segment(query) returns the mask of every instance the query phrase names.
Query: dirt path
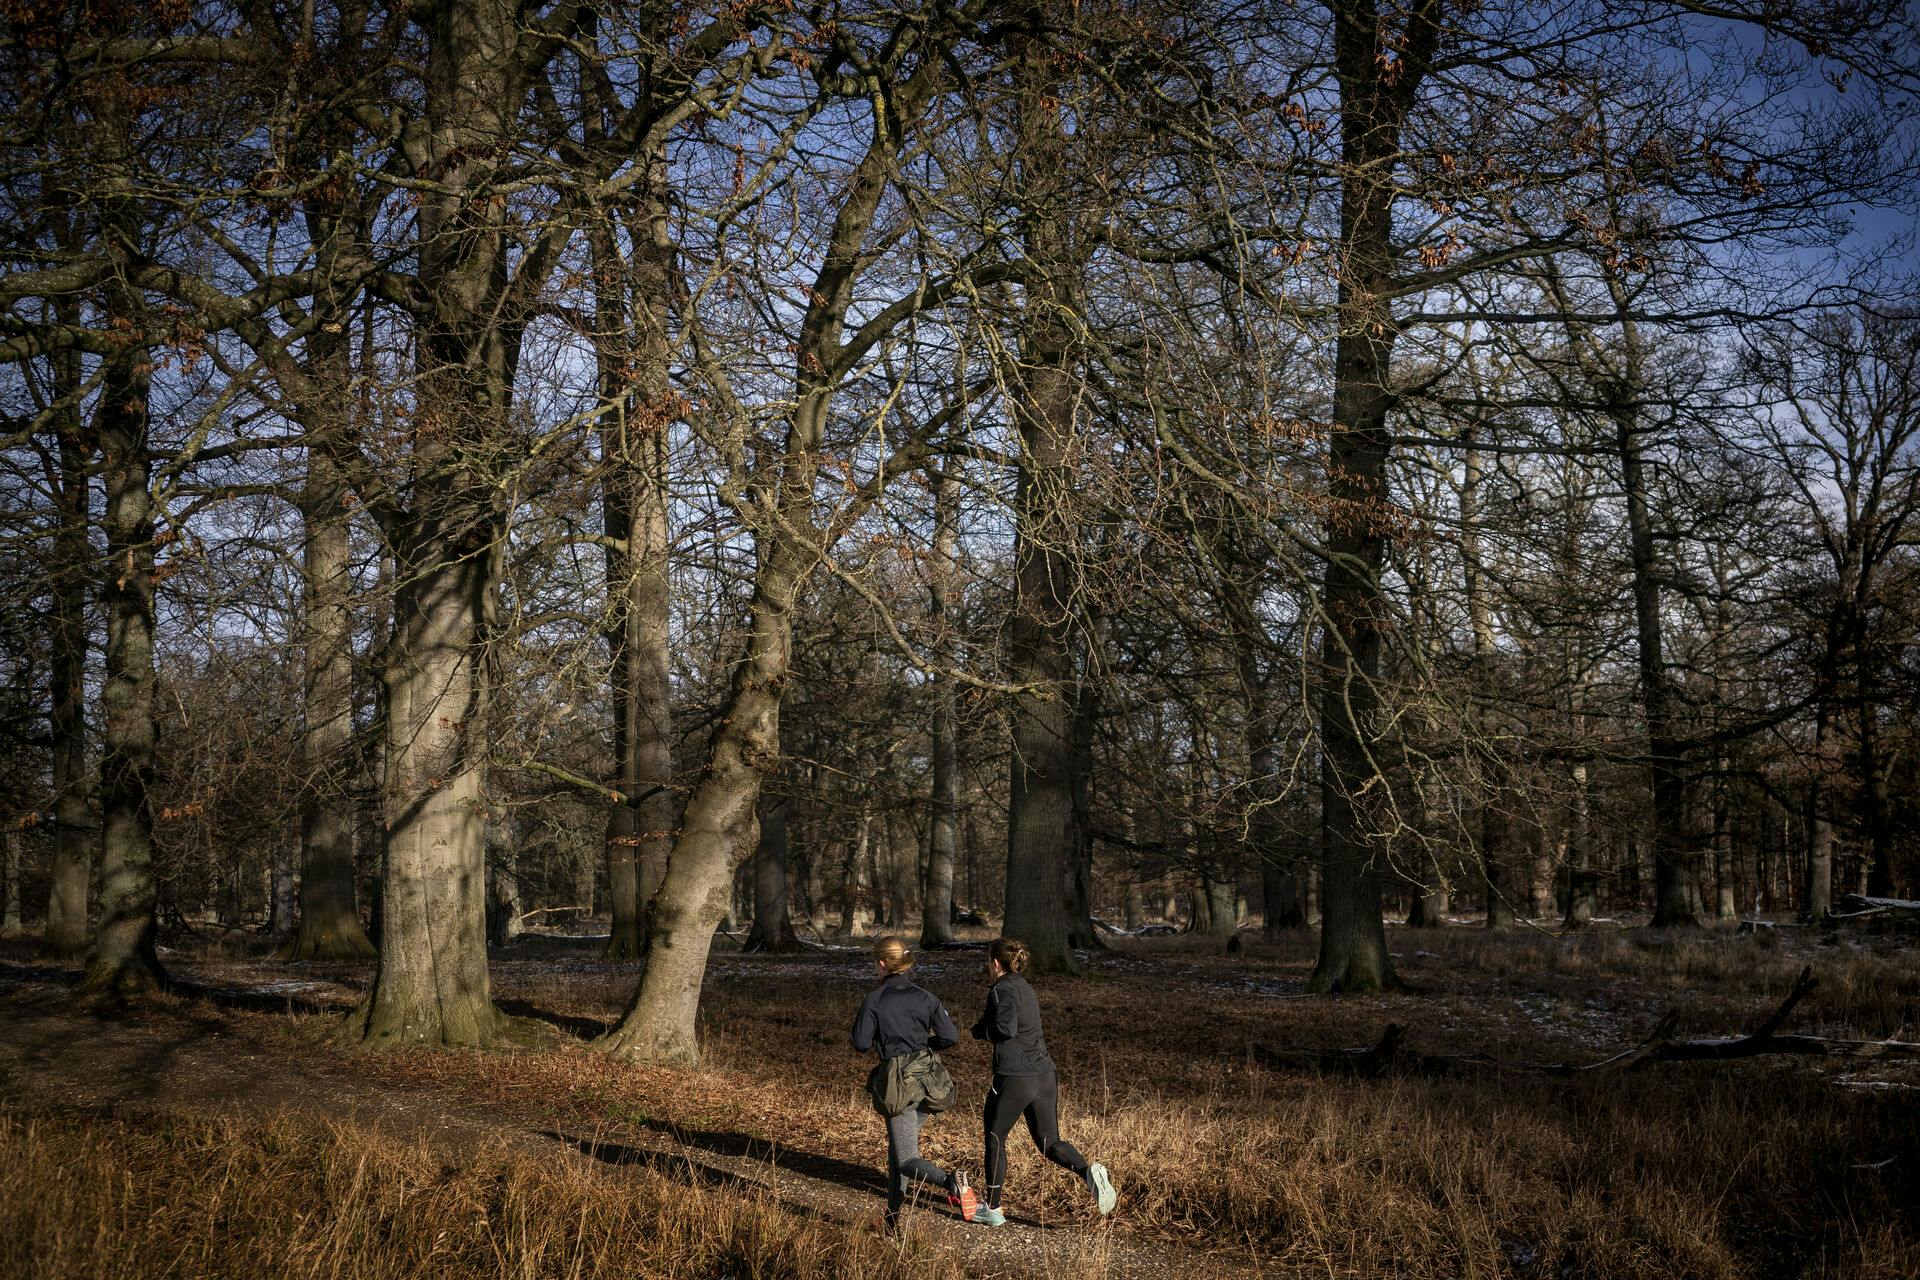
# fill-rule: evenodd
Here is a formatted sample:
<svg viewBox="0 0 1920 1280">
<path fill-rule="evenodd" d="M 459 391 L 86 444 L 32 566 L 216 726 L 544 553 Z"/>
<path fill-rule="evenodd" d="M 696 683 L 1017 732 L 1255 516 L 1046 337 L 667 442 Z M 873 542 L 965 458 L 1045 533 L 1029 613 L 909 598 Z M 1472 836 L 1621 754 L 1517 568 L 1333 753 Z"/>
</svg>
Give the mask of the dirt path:
<svg viewBox="0 0 1920 1280">
<path fill-rule="evenodd" d="M 646 1168 L 678 1179 L 764 1191 L 795 1210 L 856 1226 L 877 1222 L 884 1192 L 880 1170 L 855 1169 L 836 1158 L 783 1148 L 773 1156 L 714 1134 L 621 1127 L 617 1140 L 524 1117 L 477 1109 L 442 1091 L 347 1075 L 339 1063 L 309 1056 L 301 1042 L 274 1037 L 206 1000 L 187 999 L 125 1019 L 100 1019 L 73 1009 L 64 996 L 68 973 L 0 963 L 0 1094 L 28 1104 L 136 1115 L 147 1110 L 261 1116 L 283 1113 L 360 1126 L 459 1155 L 499 1142 L 547 1157 L 597 1161 L 612 1177 Z M 955 1273 L 983 1277 L 1103 1274 L 1122 1280 L 1168 1277 L 1234 1277 L 1262 1275 L 1258 1265 L 1245 1257 L 1198 1251 L 1093 1225 L 1069 1227 L 1014 1222 L 995 1231 L 964 1224 L 944 1210 L 915 1212 L 915 1230 L 952 1257 Z"/>
</svg>

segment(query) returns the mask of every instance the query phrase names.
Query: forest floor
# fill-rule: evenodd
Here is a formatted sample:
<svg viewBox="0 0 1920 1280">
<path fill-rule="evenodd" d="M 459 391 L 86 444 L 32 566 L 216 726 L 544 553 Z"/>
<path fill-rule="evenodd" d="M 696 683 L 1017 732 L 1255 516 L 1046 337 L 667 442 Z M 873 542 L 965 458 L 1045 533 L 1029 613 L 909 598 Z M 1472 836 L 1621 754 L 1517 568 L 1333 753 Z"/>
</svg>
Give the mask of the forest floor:
<svg viewBox="0 0 1920 1280">
<path fill-rule="evenodd" d="M 1920 1024 L 1920 953 L 1893 940 L 1790 929 L 1676 936 L 1604 924 L 1578 936 L 1454 929 L 1389 933 L 1407 992 L 1375 997 L 1309 996 L 1313 937 L 1226 954 L 1217 940 L 1130 938 L 1087 960 L 1085 976 L 1037 981 L 1061 1080 L 1063 1136 L 1113 1169 L 1122 1199 L 1110 1220 L 1016 1133 L 1006 1196 L 1014 1226 L 988 1231 L 923 1205 L 902 1240 L 880 1232 L 885 1135 L 860 1091 L 867 1064 L 846 1049 L 846 1031 L 871 972 L 859 947 L 761 957 L 716 944 L 701 1019 L 707 1065 L 698 1073 L 620 1066 L 587 1048 L 630 995 L 637 966 L 600 961 L 594 939 L 529 934 L 493 958 L 494 996 L 527 1033 L 507 1052 L 363 1054 L 334 1034 L 371 977 L 371 965 L 277 964 L 216 945 L 166 955 L 183 988 L 128 1017 L 100 1018 L 72 1005 L 73 971 L 37 964 L 27 943 L 0 944 L 0 1171 L 0 1275 L 938 1276 L 1909 1277 L 1920 1275 L 1920 1063 L 1768 1058 L 1557 1078 L 1483 1068 L 1443 1077 L 1338 1078 L 1262 1066 L 1255 1049 L 1363 1048 L 1399 1022 L 1418 1051 L 1532 1061 L 1594 1060 L 1638 1042 L 1671 1009 L 1684 1036 L 1735 1035 L 1765 1018 L 1808 964 L 1820 981 L 1788 1029 L 1843 1037 L 1913 1039 Z M 928 1124 L 925 1154 L 979 1172 L 978 1104 L 988 1077 L 985 1047 L 966 1042 L 945 1055 L 963 1091 L 960 1110 Z M 984 993 L 981 950 L 923 955 L 915 976 L 969 1024 Z"/>
</svg>

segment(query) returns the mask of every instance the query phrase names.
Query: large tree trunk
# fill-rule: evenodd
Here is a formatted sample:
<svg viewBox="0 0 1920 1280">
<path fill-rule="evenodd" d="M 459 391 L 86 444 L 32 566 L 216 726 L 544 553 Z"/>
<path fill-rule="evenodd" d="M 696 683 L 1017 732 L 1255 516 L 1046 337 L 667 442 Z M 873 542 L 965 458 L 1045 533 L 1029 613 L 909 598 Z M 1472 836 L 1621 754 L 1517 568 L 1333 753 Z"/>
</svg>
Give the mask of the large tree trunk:
<svg viewBox="0 0 1920 1280">
<path fill-rule="evenodd" d="M 280 954 L 290 961 L 371 958 L 376 952 L 359 919 L 355 904 L 354 823 L 348 780 L 358 768 L 352 753 L 353 682 L 350 536 L 345 487 L 325 450 L 309 452 L 307 484 L 301 507 L 305 518 L 304 721 L 301 743 L 307 783 L 302 810 L 299 926 Z M 344 397 L 344 383 L 335 389 Z"/>
<path fill-rule="evenodd" d="M 1204 931 L 1209 937 L 1227 938 L 1234 936 L 1238 928 L 1238 915 L 1234 881 L 1230 878 L 1203 877 L 1202 890 L 1206 904 L 1206 920 Z"/>
<path fill-rule="evenodd" d="M 753 865 L 753 921 L 744 949 L 748 951 L 791 952 L 803 949 L 793 927 L 789 905 L 788 818 L 791 803 L 785 796 L 768 796 L 763 793 Z"/>
<path fill-rule="evenodd" d="M 888 817 L 887 869 L 889 908 L 889 926 L 896 930 L 903 930 L 909 917 L 909 898 L 910 882 L 917 878 L 912 872 L 917 869 L 919 845 L 913 824 L 906 815 L 896 812 Z"/>
<path fill-rule="evenodd" d="M 1733 857 L 1730 790 L 1726 759 L 1717 753 L 1714 763 L 1714 773 L 1711 784 L 1711 848 L 1715 884 L 1714 917 L 1721 921 L 1732 921 L 1737 915 Z"/>
<path fill-rule="evenodd" d="M 494 578 L 492 547 L 468 547 L 428 525 L 398 551 L 395 634 L 386 669 L 385 857 L 378 970 L 371 998 L 355 1021 L 370 1045 L 415 1043 L 474 1046 L 488 1042 L 499 1028 L 499 1016 L 490 1000 L 485 920 L 486 697 L 482 631 Z"/>
<path fill-rule="evenodd" d="M 155 528 L 151 496 L 148 410 L 151 363 L 146 348 L 134 348 L 110 359 L 99 397 L 96 425 L 105 476 L 107 564 L 101 591 L 107 629 L 105 679 L 102 691 L 103 755 L 101 764 L 102 870 L 100 917 L 82 989 L 91 998 L 118 999 L 134 996 L 168 981 L 155 951 L 157 890 L 153 869 L 151 789 L 156 745 L 154 642 Z"/>
<path fill-rule="evenodd" d="M 1832 790 L 1826 776 L 1833 735 L 1831 709 L 1823 700 L 1816 710 L 1815 742 L 1813 757 L 1814 776 L 1808 788 L 1806 822 L 1807 852 L 1802 918 L 1815 921 L 1824 920 L 1832 911 L 1835 838 L 1832 817 Z"/>
<path fill-rule="evenodd" d="M 756 807 L 765 771 L 778 756 L 781 690 L 790 667 L 793 600 L 810 561 L 782 540 L 767 555 L 752 604 L 748 654 L 736 670 L 723 716 L 711 743 L 707 768 L 691 793 L 663 882 L 654 899 L 643 980 L 619 1022 L 598 1044 L 618 1059 L 690 1066 L 700 1061 L 695 1022 L 712 933 L 726 913 L 734 869 L 756 840 Z M 811 460 L 790 457 L 789 489 L 811 490 Z"/>
<path fill-rule="evenodd" d="M 1015 600 L 1009 633 L 1009 676 L 1030 690 L 1013 697 L 1005 933 L 1027 942 L 1034 971 L 1069 972 L 1076 970 L 1066 894 L 1074 817 L 1076 684 L 1074 679 L 1075 577 L 1078 527 L 1073 515 L 1072 475 L 1076 401 L 1072 317 L 1075 307 L 1067 242 L 1064 171 L 1068 150 L 1051 68 L 1052 50 L 1036 35 L 1022 35 L 1015 43 L 1018 119 L 1016 143 L 1026 256 L 1035 266 L 1019 321 L 1019 363 L 1013 374 L 1020 455 L 1016 494 Z"/>
<path fill-rule="evenodd" d="M 1889 791 L 1886 764 L 1879 745 L 1879 701 L 1874 692 L 1875 681 L 1869 664 L 1873 661 L 1863 629 L 1856 646 L 1858 697 L 1857 717 L 1862 848 L 1865 870 L 1862 892 L 1867 896 L 1893 897 L 1893 825 L 1889 820 Z"/>
<path fill-rule="evenodd" d="M 1655 896 L 1653 923 L 1656 927 L 1693 926 L 1699 924 L 1689 893 L 1689 859 L 1684 764 L 1672 709 L 1672 692 L 1664 658 L 1659 579 L 1661 568 L 1656 555 L 1641 440 L 1640 412 L 1633 400 L 1644 386 L 1642 349 L 1635 323 L 1627 318 L 1622 325 L 1624 376 L 1617 380 L 1610 412 L 1614 421 L 1627 515 L 1640 678 L 1650 780 Z M 1629 307 L 1618 281 L 1609 274 L 1608 282 L 1617 309 L 1624 315 Z"/>
<path fill-rule="evenodd" d="M 1265 856 L 1261 866 L 1264 917 L 1263 932 L 1266 940 L 1278 942 L 1287 934 L 1302 930 L 1307 926 L 1298 875 L 1277 853 Z"/>
<path fill-rule="evenodd" d="M 1639 660 L 1651 791 L 1655 905 L 1653 922 L 1656 927 L 1691 926 L 1698 924 L 1688 893 L 1684 772 L 1674 731 L 1669 684 L 1664 661 L 1658 578 L 1637 428 L 1632 414 L 1618 417 L 1617 441 L 1622 464 L 1628 513 Z"/>
<path fill-rule="evenodd" d="M 1088 653 L 1075 688 L 1071 774 L 1072 822 L 1069 834 L 1067 879 L 1062 893 L 1067 920 L 1069 946 L 1076 950 L 1100 950 L 1105 946 L 1092 919 L 1095 904 L 1093 803 L 1094 787 L 1093 746 L 1100 701 L 1098 649 L 1104 638 L 1105 624 L 1096 615 L 1086 618 Z"/>
<path fill-rule="evenodd" d="M 1381 299 L 1389 295 L 1396 265 L 1392 244 L 1395 164 L 1401 130 L 1438 37 L 1438 0 L 1420 0 L 1408 17 L 1396 59 L 1382 47 L 1389 33 L 1370 2 L 1358 0 L 1334 4 L 1334 61 L 1340 89 L 1342 172 L 1338 311 L 1329 478 L 1328 557 L 1322 603 L 1325 615 L 1320 696 L 1322 829 L 1321 948 L 1310 986 L 1315 992 L 1377 991 L 1399 985 L 1386 946 L 1378 865 L 1386 857 L 1375 752 L 1382 640 L 1389 618 L 1379 579 L 1385 556 L 1385 531 L 1378 512 L 1385 500 L 1390 438 L 1386 427 L 1394 317 Z"/>
<path fill-rule="evenodd" d="M 282 941 L 291 937 L 298 923 L 297 902 L 299 850 L 289 843 L 275 848 L 268 874 L 267 892 L 268 900 L 268 934 L 273 940 Z"/>
<path fill-rule="evenodd" d="M 5 901 L 4 914 L 0 916 L 0 937 L 10 937 L 18 935 L 23 930 L 24 918 L 20 899 L 21 885 L 22 841 L 18 827 L 12 827 L 5 832 L 4 869 L 4 884 L 0 886 Z"/>
<path fill-rule="evenodd" d="M 893 928 L 894 922 L 891 913 L 892 899 L 888 878 L 883 872 L 881 852 L 884 845 L 891 854 L 891 817 L 882 820 L 885 827 L 885 839 L 869 839 L 865 845 L 864 877 L 868 892 L 869 922 L 874 929 Z"/>
<path fill-rule="evenodd" d="M 850 938 L 855 931 L 860 893 L 861 869 L 865 861 L 870 834 L 871 816 L 863 811 L 857 819 L 857 839 L 849 838 L 844 842 L 841 872 L 841 909 L 839 933 L 844 938 Z"/>
<path fill-rule="evenodd" d="M 1253 806 L 1248 820 L 1261 878 L 1263 903 L 1263 936 L 1269 941 L 1279 941 L 1286 933 L 1306 928 L 1297 875 L 1287 844 L 1287 830 L 1280 811 L 1281 736 L 1269 688 L 1269 677 L 1260 667 L 1254 615 L 1249 601 L 1236 591 L 1230 601 L 1238 674 L 1247 706 L 1244 731 Z"/>
<path fill-rule="evenodd" d="M 492 1039 L 502 1021 L 490 998 L 485 925 L 485 824 L 489 686 L 488 653 L 505 532 L 499 458 L 508 445 L 522 318 L 510 313 L 509 288 L 515 283 L 505 235 L 510 213 L 495 189 L 500 140 L 509 137 L 525 93 L 523 28 L 512 0 L 453 0 L 429 11 L 423 142 L 435 184 L 418 206 L 419 279 L 433 304 L 414 313 L 417 405 L 411 421 L 409 506 L 383 523 L 395 563 L 394 621 L 383 673 L 386 702 L 384 795 L 386 828 L 378 967 L 371 996 L 350 1023 L 369 1046 L 412 1043 L 475 1046 Z"/>
<path fill-rule="evenodd" d="M 672 257 L 660 193 L 666 181 L 664 156 L 650 161 L 649 193 L 639 201 L 633 229 L 634 253 L 625 265 L 626 288 L 622 289 L 608 229 L 595 236 L 601 393 L 610 411 L 600 431 L 605 472 L 603 495 L 616 785 L 630 800 L 610 809 L 605 839 L 612 918 L 607 954 L 611 958 L 637 958 L 645 952 L 648 905 L 662 881 L 673 823 L 670 661 L 668 471 L 670 428 L 677 415 L 669 376 L 668 300 Z"/>
<path fill-rule="evenodd" d="M 1716 739 L 1712 754 L 1709 780 L 1710 852 L 1714 882 L 1713 916 L 1719 921 L 1732 921 L 1737 915 L 1732 843 L 1731 788 L 1730 771 L 1726 745 Z M 1720 709 L 1726 705 L 1727 697 L 1723 673 L 1727 668 L 1726 645 L 1732 627 L 1729 567 L 1722 556 L 1713 565 L 1716 593 L 1708 661 L 1712 663 L 1713 728 L 1720 731 Z"/>
<path fill-rule="evenodd" d="M 63 350 L 52 357 L 55 396 L 64 406 L 56 421 L 58 472 L 52 479 L 56 511 L 51 582 L 50 742 L 54 819 L 54 851 L 41 955 L 55 960 L 83 957 L 90 943 L 88 900 L 96 846 L 89 806 L 93 780 L 86 763 L 85 687 L 88 641 L 87 605 L 91 568 L 88 470 L 94 443 L 83 422 L 77 400 L 82 386 L 78 353 Z M 78 308 L 70 300 L 56 308 L 62 323 L 78 324 Z"/>
<path fill-rule="evenodd" d="M 1497 671 L 1491 610 L 1483 588 L 1479 532 L 1480 491 L 1483 483 L 1483 454 L 1477 445 L 1478 425 L 1464 433 L 1464 475 L 1459 497 L 1461 526 L 1460 539 L 1466 602 L 1472 634 L 1475 678 L 1488 705 L 1493 704 Z M 1512 856 L 1506 783 L 1511 769 L 1496 743 L 1484 747 L 1488 757 L 1486 774 L 1478 801 L 1475 837 L 1486 900 L 1485 926 L 1494 931 L 1510 929 L 1516 922 L 1513 879 L 1509 874 Z"/>
<path fill-rule="evenodd" d="M 958 833 L 957 781 L 958 761 L 954 700 L 957 691 L 951 678 L 938 674 L 930 681 L 931 713 L 931 799 L 928 862 L 920 944 L 924 948 L 937 948 L 952 943 L 953 894 Z M 929 628 L 942 660 L 950 664 L 955 660 L 948 610 L 957 535 L 958 486 L 944 468 L 934 474 L 934 534 L 929 585 Z"/>
<path fill-rule="evenodd" d="M 489 946 L 496 950 L 508 946 L 522 931 L 522 902 L 519 877 L 517 825 L 511 814 L 489 809 L 487 835 L 487 930 Z"/>
<path fill-rule="evenodd" d="M 1437 855 L 1429 848 L 1423 853 L 1425 870 L 1422 878 L 1415 888 L 1406 923 L 1408 928 L 1443 928 L 1452 909 L 1451 894 Z"/>
<path fill-rule="evenodd" d="M 1564 928 L 1580 929 L 1591 922 L 1594 912 L 1594 877 L 1591 865 L 1591 830 L 1588 775 L 1589 771 L 1586 761 L 1576 761 L 1570 766 L 1571 798 L 1567 838 L 1568 894 Z"/>
<path fill-rule="evenodd" d="M 326 319 L 306 341 L 307 366 L 297 413 L 308 438 L 305 485 L 298 503 L 304 526 L 302 647 L 303 679 L 301 866 L 299 925 L 279 954 L 286 960 L 363 959 L 376 954 L 355 906 L 354 825 L 351 781 L 361 768 L 354 741 L 353 581 L 351 568 L 352 496 L 338 461 L 372 425 L 373 411 L 363 394 L 356 423 L 351 334 L 355 291 L 346 284 L 342 264 L 354 251 L 355 225 L 330 201 L 315 199 L 307 210 L 307 227 L 316 244 L 322 282 L 316 290 L 315 312 Z"/>
<path fill-rule="evenodd" d="M 1477 842 L 1480 854 L 1486 898 L 1485 927 L 1496 932 L 1510 929 L 1516 924 L 1515 897 L 1510 870 L 1513 856 L 1510 819 L 1505 807 L 1508 799 L 1496 786 L 1505 771 L 1496 771 L 1494 787 L 1481 799 L 1478 809 L 1479 826 Z"/>
</svg>

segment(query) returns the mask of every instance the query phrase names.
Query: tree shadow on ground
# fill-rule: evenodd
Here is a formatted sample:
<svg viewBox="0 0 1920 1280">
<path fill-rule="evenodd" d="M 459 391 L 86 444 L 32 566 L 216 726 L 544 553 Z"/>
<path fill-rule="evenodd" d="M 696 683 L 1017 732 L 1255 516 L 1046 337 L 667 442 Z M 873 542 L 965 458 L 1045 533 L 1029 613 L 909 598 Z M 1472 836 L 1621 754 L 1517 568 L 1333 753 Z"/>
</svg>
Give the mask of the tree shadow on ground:
<svg viewBox="0 0 1920 1280">
<path fill-rule="evenodd" d="M 497 1008 L 509 1016 L 542 1022 L 554 1027 L 579 1040 L 592 1041 L 611 1029 L 612 1022 L 589 1017 L 561 1014 L 540 1008 L 529 1001 L 520 999 L 502 999 L 495 1001 Z"/>
<path fill-rule="evenodd" d="M 85 970 L 77 965 L 71 966 L 32 963 L 30 955 L 22 962 L 15 963 L 9 959 L 0 959 L 0 995 L 7 994 L 17 987 L 38 984 L 66 987 L 76 986 L 84 976 Z"/>
<path fill-rule="evenodd" d="M 338 997 L 327 999 L 299 993 L 198 984 L 176 978 L 171 989 L 173 994 L 187 999 L 206 1002 L 220 1008 L 265 1013 L 336 1015 L 347 1013 L 355 1001 Z"/>
<path fill-rule="evenodd" d="M 10 1000 L 6 1005 L 7 1045 L 12 1051 L 7 1065 L 24 1073 L 49 1074 L 86 1082 L 77 1100 L 84 1105 L 109 1109 L 156 1104 L 167 1098 L 188 1075 L 176 1064 L 219 1040 L 230 1028 L 224 1020 L 187 1004 L 157 1013 L 143 1008 L 111 1014 L 74 1006 L 65 993 L 33 1001 Z M 12 1098 L 15 1090 L 0 1082 L 0 1097 Z M 209 1084 L 206 1073 L 190 1073 L 197 1084 Z"/>
</svg>

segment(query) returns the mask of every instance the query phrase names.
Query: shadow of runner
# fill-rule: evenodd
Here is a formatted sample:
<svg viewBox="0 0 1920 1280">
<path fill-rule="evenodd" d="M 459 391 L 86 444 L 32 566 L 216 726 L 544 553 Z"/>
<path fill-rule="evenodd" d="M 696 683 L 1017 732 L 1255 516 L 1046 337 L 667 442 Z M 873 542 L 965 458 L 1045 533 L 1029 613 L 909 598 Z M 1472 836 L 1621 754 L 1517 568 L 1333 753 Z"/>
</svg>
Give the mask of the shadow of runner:
<svg viewBox="0 0 1920 1280">
<path fill-rule="evenodd" d="M 883 1205 L 888 1191 L 885 1170 L 791 1147 L 735 1131 L 714 1131 L 694 1129 L 661 1120 L 645 1119 L 637 1124 L 683 1144 L 723 1156 L 756 1160 L 873 1197 Z M 944 1194 L 915 1182 L 910 1193 L 913 1204 L 947 1213 Z M 1034 1230 L 1051 1232 L 1069 1225 L 1009 1213 L 1009 1222 Z"/>
<path fill-rule="evenodd" d="M 570 1135 L 553 1130 L 543 1130 L 539 1136 L 560 1142 L 601 1163 L 618 1166 L 644 1168 L 675 1180 L 708 1187 L 742 1190 L 764 1190 L 761 1184 L 737 1174 L 696 1160 L 685 1153 L 650 1149 Z"/>
<path fill-rule="evenodd" d="M 684 1147 L 694 1146 L 725 1157 L 753 1159 L 778 1170 L 800 1174 L 874 1197 L 873 1212 L 877 1215 L 884 1204 L 886 1190 L 883 1172 L 824 1156 L 783 1148 L 745 1134 L 690 1130 L 662 1122 L 649 1122 L 642 1126 L 681 1143 L 683 1150 L 657 1150 L 567 1135 L 554 1130 L 538 1131 L 541 1137 L 560 1142 L 603 1164 L 647 1169 L 676 1180 L 717 1189 L 723 1188 L 762 1194 L 779 1203 L 785 1210 L 822 1222 L 846 1225 L 846 1217 L 812 1201 L 779 1192 L 774 1186 L 695 1159 Z M 916 1183 L 909 1198 L 910 1208 L 931 1212 L 962 1226 L 939 1193 Z M 1055 1225 L 1021 1218 L 1019 1224 L 1042 1231 L 1056 1230 Z"/>
<path fill-rule="evenodd" d="M 657 1150 L 570 1135 L 554 1130 L 540 1130 L 539 1136 L 562 1143 L 601 1163 L 619 1167 L 646 1169 L 673 1180 L 712 1189 L 722 1189 L 766 1196 L 788 1212 L 822 1222 L 843 1224 L 843 1219 L 819 1205 L 794 1196 L 782 1194 L 774 1186 L 697 1159 L 686 1151 Z M 787 1170 L 795 1167 L 783 1160 L 777 1167 Z M 663 1125 L 662 1132 L 672 1132 Z"/>
<path fill-rule="evenodd" d="M 856 1191 L 876 1193 L 884 1198 L 887 1189 L 884 1170 L 790 1147 L 740 1132 L 699 1130 L 659 1120 L 647 1119 L 639 1122 L 641 1126 L 669 1137 L 682 1145 L 695 1147 L 719 1155 L 773 1163 L 782 1168 Z"/>
</svg>

